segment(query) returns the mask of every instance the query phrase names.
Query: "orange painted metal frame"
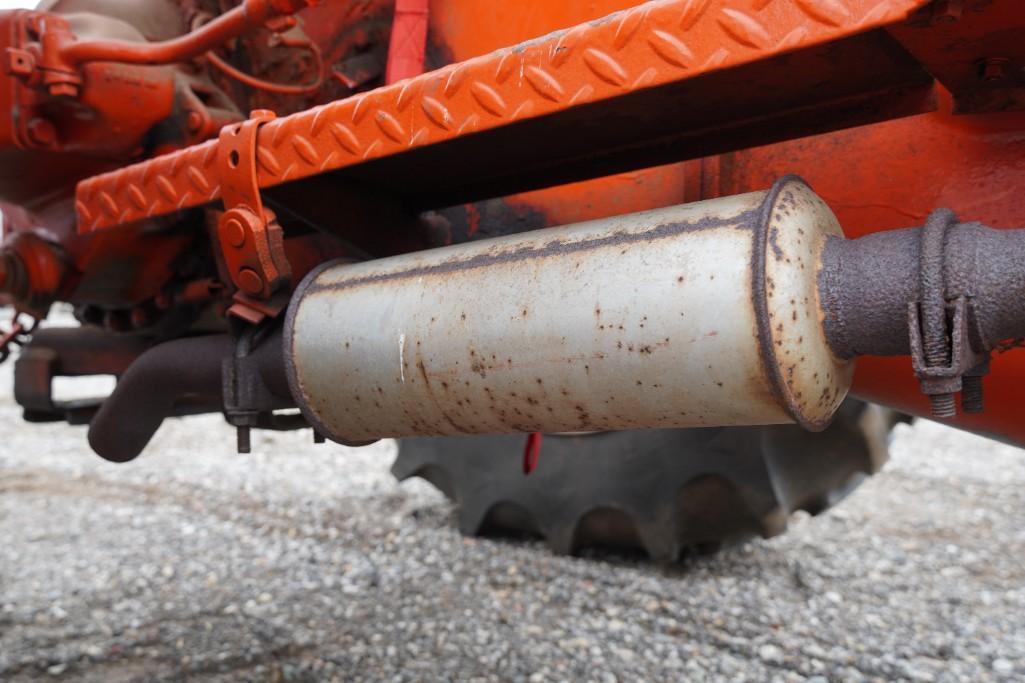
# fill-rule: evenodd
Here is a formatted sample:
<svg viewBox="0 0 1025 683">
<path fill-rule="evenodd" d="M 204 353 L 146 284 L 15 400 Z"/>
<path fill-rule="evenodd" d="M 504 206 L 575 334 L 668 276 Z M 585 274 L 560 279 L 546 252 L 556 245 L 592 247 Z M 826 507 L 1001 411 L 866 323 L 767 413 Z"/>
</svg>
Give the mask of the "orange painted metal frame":
<svg viewBox="0 0 1025 683">
<path fill-rule="evenodd" d="M 928 0 L 693 0 L 655 0 L 601 19 L 361 95 L 276 120 L 262 128 L 258 141 L 258 185 L 267 188 L 416 148 L 619 96 L 625 93 L 703 75 L 838 39 L 902 20 Z M 213 141 L 86 180 L 78 185 L 76 207 L 79 231 L 85 234 L 216 201 L 222 195 L 216 172 L 217 142 Z"/>
<path fill-rule="evenodd" d="M 638 0 L 563 0 L 559 2 L 539 2 L 527 12 L 522 0 L 491 3 L 487 12 L 479 12 L 479 0 L 432 0 L 430 4 L 430 36 L 455 63 L 488 54 L 501 46 L 513 45 L 585 21 L 597 19 L 639 5 Z M 503 200 L 517 212 L 540 211 L 549 227 L 673 205 L 701 199 L 698 188 L 692 186 L 699 175 L 686 168 L 698 161 L 639 169 L 614 175 L 508 196 Z M 468 204 L 472 216 L 479 220 L 479 210 Z M 477 230 L 475 222 L 470 227 L 471 235 Z"/>
</svg>

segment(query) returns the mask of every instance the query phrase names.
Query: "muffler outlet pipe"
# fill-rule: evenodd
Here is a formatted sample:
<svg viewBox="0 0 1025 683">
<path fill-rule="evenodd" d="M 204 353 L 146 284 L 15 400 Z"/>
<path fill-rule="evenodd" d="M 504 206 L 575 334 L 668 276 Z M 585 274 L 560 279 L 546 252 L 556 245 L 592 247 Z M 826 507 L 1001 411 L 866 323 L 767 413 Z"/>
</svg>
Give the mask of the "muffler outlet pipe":
<svg viewBox="0 0 1025 683">
<path fill-rule="evenodd" d="M 1003 341 L 1025 337 L 1025 230 L 994 229 L 974 222 L 958 223 L 952 213 L 941 208 L 929 220 L 941 219 L 949 222 L 939 251 L 931 255 L 922 255 L 923 228 L 911 228 L 875 233 L 853 240 L 829 237 L 823 250 L 820 290 L 827 339 L 838 356 L 848 359 L 863 355 L 893 356 L 909 354 L 908 303 L 924 301 L 930 294 L 922 291 L 920 272 L 928 259 L 935 259 L 936 281 L 940 301 L 948 303 L 963 297 L 970 307 L 970 343 L 977 351 L 987 351 Z"/>
<path fill-rule="evenodd" d="M 322 434 L 341 443 L 358 443 L 385 437 L 798 423 L 812 430 L 825 428 L 849 389 L 854 365 L 831 352 L 822 325 L 817 274 L 826 238 L 843 234 L 831 211 L 799 178 L 785 177 L 769 190 L 367 262 L 325 264 L 303 280 L 288 309 L 284 335 L 286 370 L 293 395 L 309 422 Z"/>
</svg>

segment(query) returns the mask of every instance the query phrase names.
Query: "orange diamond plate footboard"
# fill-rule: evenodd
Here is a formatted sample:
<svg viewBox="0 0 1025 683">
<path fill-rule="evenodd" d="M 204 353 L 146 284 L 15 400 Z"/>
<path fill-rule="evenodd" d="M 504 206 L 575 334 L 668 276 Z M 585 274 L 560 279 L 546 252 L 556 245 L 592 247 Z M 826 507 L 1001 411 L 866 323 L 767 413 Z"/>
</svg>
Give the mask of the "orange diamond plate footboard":
<svg viewBox="0 0 1025 683">
<path fill-rule="evenodd" d="M 652 165 L 915 113 L 931 108 L 932 77 L 882 27 L 904 20 L 927 0 L 659 0 L 431 73 L 267 123 L 258 131 L 258 185 L 265 189 L 301 180 L 317 183 L 352 181 L 372 184 L 418 207 L 439 206 Z M 79 231 L 87 233 L 214 202 L 222 196 L 217 170 L 217 141 L 210 142 L 80 182 L 77 192 Z"/>
</svg>

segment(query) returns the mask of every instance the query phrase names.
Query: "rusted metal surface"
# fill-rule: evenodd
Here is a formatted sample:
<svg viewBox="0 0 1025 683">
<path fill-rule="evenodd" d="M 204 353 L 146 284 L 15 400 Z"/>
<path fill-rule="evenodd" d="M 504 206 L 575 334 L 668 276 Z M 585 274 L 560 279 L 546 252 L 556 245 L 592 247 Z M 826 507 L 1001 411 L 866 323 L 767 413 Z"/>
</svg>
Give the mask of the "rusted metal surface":
<svg viewBox="0 0 1025 683">
<path fill-rule="evenodd" d="M 969 301 L 971 330 L 969 340 L 974 348 L 981 350 L 995 349 L 1003 340 L 1025 337 L 1025 275 L 1021 272 L 1025 261 L 1025 230 L 996 230 L 977 223 L 959 223 L 949 214 L 943 214 L 944 219 L 953 218 L 939 252 L 928 255 L 938 270 L 937 280 L 927 279 L 930 292 L 922 292 L 923 278 L 919 277 L 923 262 L 922 227 L 878 233 L 852 240 L 829 239 L 822 254 L 823 267 L 820 286 L 825 328 L 829 343 L 839 357 L 909 355 L 911 350 L 906 332 L 908 303 L 921 302 L 927 295 L 938 296 L 941 308 L 949 308 L 959 297 Z M 949 361 L 951 351 L 947 348 L 933 354 L 933 365 Z M 944 326 L 953 311 L 940 314 Z M 950 338 L 948 329 L 939 339 Z"/>
<path fill-rule="evenodd" d="M 966 408 L 977 412 L 980 408 L 974 405 L 975 400 L 981 403 L 982 397 L 981 377 L 989 371 L 989 349 L 975 350 L 970 342 L 969 317 L 969 307 L 965 297 L 960 297 L 950 304 L 944 303 L 943 318 L 950 314 L 950 328 L 942 330 L 945 336 L 930 349 L 926 335 L 935 331 L 922 324 L 920 312 L 925 308 L 918 302 L 909 303 L 908 335 L 912 353 L 912 366 L 919 381 L 922 392 L 929 397 L 933 418 L 953 418 L 957 413 L 957 394 L 962 391 L 964 375 L 973 370 L 978 381 L 974 389 L 974 396 L 968 396 Z"/>
<path fill-rule="evenodd" d="M 952 419 L 957 413 L 956 394 L 962 392 L 962 408 L 967 412 L 981 412 L 983 398 L 982 377 L 990 371 L 989 354 L 1006 340 L 1025 337 L 1025 230 L 995 230 L 976 223 L 960 224 L 953 211 L 937 210 L 924 227 L 880 233 L 849 241 L 829 239 L 823 253 L 819 286 L 827 341 L 838 356 L 850 358 L 860 355 L 910 355 L 923 392 L 929 397 L 933 416 Z"/>
<path fill-rule="evenodd" d="M 837 0 L 826 5 L 798 0 L 770 3 L 757 9 L 737 0 L 668 0 L 646 3 L 608 17 L 400 83 L 280 119 L 264 127 L 259 143 L 260 185 L 265 188 L 468 136 L 616 100 L 635 92 L 655 92 L 658 88 L 844 39 L 903 19 L 926 0 Z M 212 170 L 217 144 L 212 142 L 81 182 L 77 195 L 77 212 L 82 232 L 98 230 L 215 201 L 222 194 Z M 932 80 L 914 64 L 904 62 L 890 45 L 859 46 L 859 61 L 844 58 L 842 49 L 833 56 L 855 69 L 870 62 L 877 91 L 898 86 L 912 92 L 914 84 L 927 89 Z M 643 138 L 650 121 L 620 127 Z M 917 103 L 904 100 L 904 113 L 928 107 L 918 93 Z M 804 65 L 809 75 L 823 68 L 820 56 Z M 862 81 L 852 73 L 837 82 L 854 87 Z M 851 111 L 854 90 L 832 95 L 847 99 L 846 109 Z M 832 122 L 824 118 L 820 125 L 838 125 L 844 114 L 836 112 Z M 779 101 L 787 80 L 773 93 Z M 900 100 L 894 92 L 887 92 L 887 100 Z M 825 95 L 831 86 L 814 89 Z M 602 167 L 591 168 L 592 174 L 600 174 Z"/>
<path fill-rule="evenodd" d="M 858 361 L 852 391 L 858 397 L 893 407 L 907 414 L 930 416 L 932 411 L 909 362 L 906 303 L 918 295 L 911 272 L 893 267 L 893 251 L 918 253 L 918 233 L 899 229 L 923 224 L 936 207 L 950 207 L 962 218 L 1000 229 L 1015 229 L 1025 224 L 1021 203 L 1010 189 L 1019 186 L 1025 175 L 1025 113 L 1019 111 L 955 116 L 953 98 L 941 90 L 939 112 L 732 153 L 693 164 L 704 198 L 733 194 L 768 185 L 783 172 L 796 172 L 808 181 L 835 212 L 848 238 L 857 238 L 862 250 L 875 244 L 875 257 L 863 259 L 855 271 L 849 271 L 845 279 L 865 296 L 861 314 L 862 327 L 858 337 L 848 337 L 846 355 L 874 352 Z M 985 378 L 985 411 L 977 414 L 964 410 L 946 423 L 1017 444 L 1025 444 L 1025 422 L 1021 418 L 1022 387 L 1025 379 L 1025 353 L 1020 348 L 994 354 L 990 372 Z M 990 252 L 999 259 L 992 272 L 1008 272 L 1002 261 L 1016 258 L 1015 248 Z M 607 183 L 603 190 L 614 196 L 615 186 Z M 894 233 L 890 236 L 864 237 L 877 233 Z M 988 272 L 989 265 L 979 266 L 979 274 Z M 901 235 L 906 244 L 892 243 Z M 904 321 L 899 329 L 891 321 Z"/>
<path fill-rule="evenodd" d="M 90 424 L 89 442 L 94 451 L 107 460 L 123 462 L 133 459 L 141 452 L 165 419 L 175 414 L 176 404 L 184 400 L 194 405 L 201 405 L 205 412 L 219 410 L 221 405 L 221 362 L 231 354 L 233 343 L 226 334 L 171 341 L 150 349 L 134 362 L 120 379 L 115 391 L 104 402 Z"/>
<path fill-rule="evenodd" d="M 948 306 L 944 284 L 944 253 L 948 229 L 956 224 L 957 218 L 951 210 L 941 209 L 932 213 L 921 231 L 918 299 L 909 303 L 909 341 L 915 371 L 920 380 L 923 392 L 929 396 L 933 416 L 947 418 L 956 415 L 956 394 L 961 388 L 961 378 L 964 372 L 977 364 L 961 367 L 970 353 L 967 336 L 967 308 L 963 297 L 957 300 L 950 330 L 947 324 Z"/>
<path fill-rule="evenodd" d="M 825 428 L 850 385 L 854 366 L 837 357 L 829 345 L 823 328 L 818 289 L 821 253 L 828 238 L 841 239 L 843 233 L 832 211 L 799 179 L 791 177 L 776 182 L 763 206 L 763 227 L 758 231 L 753 269 L 756 284 L 753 290 L 759 315 L 759 340 L 764 358 L 772 358 L 775 362 L 766 362 L 767 370 L 775 376 L 772 385 L 778 389 L 780 401 L 800 425 L 817 432 Z"/>
<path fill-rule="evenodd" d="M 828 209 L 796 178 L 781 180 L 772 190 L 357 264 L 326 266 L 303 281 L 286 319 L 285 344 L 293 395 L 319 433 L 347 442 L 393 436 L 472 433 L 551 432 L 652 427 L 799 422 L 813 428 L 824 426 L 846 393 L 852 368 L 832 357 L 818 322 L 814 258 L 827 234 L 841 234 Z"/>
<path fill-rule="evenodd" d="M 249 326 L 234 341 L 234 353 L 225 359 L 222 369 L 223 403 L 225 417 L 228 423 L 236 427 L 237 437 L 237 452 L 250 453 L 251 443 L 251 428 L 269 426 L 273 428 L 279 417 L 274 414 L 274 410 L 294 407 L 284 369 L 280 326 Z M 298 427 L 308 426 L 301 415 L 291 415 L 286 418 Z"/>
<path fill-rule="evenodd" d="M 117 334 L 91 327 L 43 330 L 28 346 L 16 365 L 16 396 L 29 421 L 65 420 L 75 423 L 89 423 L 89 443 L 102 458 L 119 463 L 132 460 L 143 451 L 166 418 L 222 411 L 230 423 L 239 426 L 240 447 L 246 443 L 251 426 L 266 429 L 296 429 L 308 426 L 301 415 L 275 415 L 276 410 L 295 408 L 284 369 L 280 326 L 250 327 L 237 339 L 227 334 L 211 334 L 177 339 L 163 343 L 146 336 Z M 51 389 L 53 377 L 110 374 L 119 377 L 111 396 L 71 402 L 54 402 Z"/>
<path fill-rule="evenodd" d="M 166 418 L 173 416 L 222 411 L 225 404 L 225 389 L 235 399 L 239 398 L 230 385 L 226 387 L 223 364 L 232 358 L 237 346 L 230 335 L 207 335 L 175 340 L 152 347 L 131 364 L 120 379 L 113 393 L 103 403 L 91 422 L 88 436 L 90 445 L 103 458 L 116 462 L 124 462 L 135 458 L 141 453 Z M 279 405 L 286 407 L 292 405 L 283 371 L 280 343 L 265 344 L 252 354 L 252 371 L 260 374 L 267 389 L 272 392 L 277 388 Z M 229 374 L 228 379 L 234 382 L 237 378 Z"/>
</svg>

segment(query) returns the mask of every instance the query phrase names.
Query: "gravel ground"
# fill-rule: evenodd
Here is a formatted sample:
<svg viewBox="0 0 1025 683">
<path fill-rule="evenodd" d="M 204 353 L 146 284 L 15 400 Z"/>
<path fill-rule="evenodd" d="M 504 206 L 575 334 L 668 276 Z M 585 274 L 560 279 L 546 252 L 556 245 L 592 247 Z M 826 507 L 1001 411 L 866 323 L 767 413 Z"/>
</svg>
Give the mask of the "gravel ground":
<svg viewBox="0 0 1025 683">
<path fill-rule="evenodd" d="M 923 422 L 896 431 L 891 464 L 840 506 L 816 519 L 800 514 L 782 538 L 752 542 L 669 569 L 622 557 L 568 558 L 553 556 L 539 543 L 463 539 L 453 529 L 451 509 L 440 494 L 422 482 L 395 483 L 387 471 L 395 452 L 391 442 L 359 450 L 309 444 L 310 433 L 257 435 L 250 457 L 232 453 L 233 433 L 215 417 L 169 422 L 146 455 L 131 465 L 108 465 L 87 451 L 84 428 L 23 425 L 11 399 L 10 363 L 0 370 L 0 680 L 202 681 L 441 680 L 557 681 L 724 680 L 1010 680 L 1025 676 L 1025 529 L 1024 452 Z"/>
</svg>

